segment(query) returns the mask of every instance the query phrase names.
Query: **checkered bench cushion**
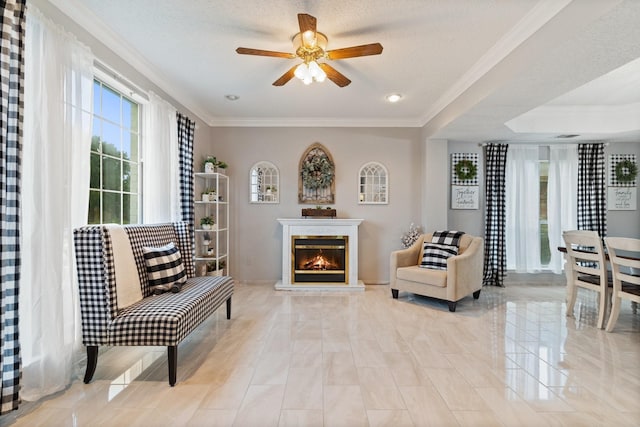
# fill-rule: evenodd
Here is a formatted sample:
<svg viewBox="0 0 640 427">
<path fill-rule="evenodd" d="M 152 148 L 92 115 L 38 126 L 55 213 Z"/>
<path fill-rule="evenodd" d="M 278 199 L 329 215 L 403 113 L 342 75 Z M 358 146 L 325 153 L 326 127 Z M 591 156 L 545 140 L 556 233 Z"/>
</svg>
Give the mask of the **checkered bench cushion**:
<svg viewBox="0 0 640 427">
<path fill-rule="evenodd" d="M 225 276 L 206 276 L 188 279 L 179 293 L 167 293 L 148 297 L 120 311 L 119 315 L 108 325 L 108 345 L 124 345 L 167 346 L 176 345 L 212 313 L 233 294 L 233 281 L 231 277 Z"/>
</svg>

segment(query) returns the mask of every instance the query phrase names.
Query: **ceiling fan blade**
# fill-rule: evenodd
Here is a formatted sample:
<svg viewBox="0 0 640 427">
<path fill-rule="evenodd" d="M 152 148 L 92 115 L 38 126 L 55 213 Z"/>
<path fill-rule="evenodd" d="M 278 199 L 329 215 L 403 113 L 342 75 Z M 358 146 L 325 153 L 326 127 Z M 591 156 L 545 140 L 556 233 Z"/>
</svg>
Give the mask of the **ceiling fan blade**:
<svg viewBox="0 0 640 427">
<path fill-rule="evenodd" d="M 320 68 L 325 72 L 328 78 L 340 87 L 344 87 L 350 84 L 352 82 L 348 78 L 328 64 L 324 63 L 319 63 Z"/>
<path fill-rule="evenodd" d="M 298 64 L 291 68 L 286 72 L 278 79 L 272 84 L 275 86 L 282 86 L 291 80 L 294 76 L 295 69 L 297 68 Z"/>
<path fill-rule="evenodd" d="M 264 50 L 249 48 L 240 47 L 235 50 L 239 54 L 253 55 L 262 56 L 277 57 L 291 59 L 296 58 L 295 54 L 273 51 Z"/>
<path fill-rule="evenodd" d="M 300 33 L 304 33 L 306 31 L 312 31 L 315 35 L 316 29 L 317 19 L 309 14 L 298 14 L 298 19 L 299 23 Z"/>
<path fill-rule="evenodd" d="M 341 59 L 364 56 L 374 55 L 381 54 L 383 49 L 382 45 L 378 43 L 356 46 L 345 48 L 340 49 L 330 50 L 326 52 L 327 58 L 332 60 L 337 59 Z"/>
</svg>

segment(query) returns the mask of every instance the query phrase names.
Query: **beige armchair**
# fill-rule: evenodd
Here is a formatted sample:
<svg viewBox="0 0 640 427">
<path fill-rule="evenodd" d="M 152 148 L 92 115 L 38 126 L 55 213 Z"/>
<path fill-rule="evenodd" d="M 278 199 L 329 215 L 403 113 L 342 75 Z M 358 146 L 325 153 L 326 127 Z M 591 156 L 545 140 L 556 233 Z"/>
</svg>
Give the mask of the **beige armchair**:
<svg viewBox="0 0 640 427">
<path fill-rule="evenodd" d="M 390 282 L 393 298 L 397 299 L 399 291 L 404 291 L 447 301 L 451 312 L 455 312 L 457 301 L 473 293 L 474 299 L 478 299 L 482 285 L 484 253 L 483 238 L 466 234 L 462 235 L 459 244 L 459 254 L 447 259 L 447 270 L 436 270 L 420 267 L 424 241 L 431 242 L 432 234 L 424 234 L 409 248 L 392 252 L 390 258 Z"/>
</svg>

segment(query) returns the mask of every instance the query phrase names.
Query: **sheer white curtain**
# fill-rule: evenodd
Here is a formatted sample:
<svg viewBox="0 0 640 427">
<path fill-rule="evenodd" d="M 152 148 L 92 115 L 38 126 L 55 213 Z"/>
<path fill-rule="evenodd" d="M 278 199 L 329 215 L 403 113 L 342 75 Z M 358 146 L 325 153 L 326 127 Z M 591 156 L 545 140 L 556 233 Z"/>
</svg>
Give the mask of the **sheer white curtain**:
<svg viewBox="0 0 640 427">
<path fill-rule="evenodd" d="M 72 381 L 74 363 L 81 354 L 80 329 L 72 234 L 73 228 L 87 223 L 89 190 L 93 57 L 90 51 L 62 29 L 41 14 L 33 5 L 28 5 L 25 56 L 25 84 L 22 209 L 23 214 L 21 283 L 20 294 L 20 337 L 23 355 L 23 387 L 20 396 L 26 400 L 34 400 L 62 389 Z"/>
<path fill-rule="evenodd" d="M 549 242 L 551 253 L 549 268 L 556 273 L 562 273 L 563 259 L 562 254 L 557 250 L 557 246 L 563 246 L 562 231 L 567 230 L 577 229 L 577 212 L 578 146 L 574 145 L 564 145 L 550 146 L 549 170 L 547 204 L 547 215 L 549 227 Z"/>
<path fill-rule="evenodd" d="M 511 144 L 507 156 L 506 187 L 506 223 L 507 269 L 514 269 L 518 272 L 535 272 L 541 270 L 540 252 L 539 201 L 539 150 L 538 146 Z"/>
<path fill-rule="evenodd" d="M 144 106 L 144 118 L 143 171 L 143 223 L 156 223 L 180 220 L 179 165 L 177 124 L 176 109 L 154 93 L 150 91 L 148 104 Z"/>
</svg>

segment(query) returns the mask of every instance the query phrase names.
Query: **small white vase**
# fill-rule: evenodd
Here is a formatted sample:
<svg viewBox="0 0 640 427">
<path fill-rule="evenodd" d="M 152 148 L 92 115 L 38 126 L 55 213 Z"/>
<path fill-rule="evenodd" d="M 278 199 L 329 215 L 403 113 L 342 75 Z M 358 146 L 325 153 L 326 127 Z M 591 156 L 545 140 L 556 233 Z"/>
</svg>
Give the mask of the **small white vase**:
<svg viewBox="0 0 640 427">
<path fill-rule="evenodd" d="M 205 173 L 213 173 L 214 171 L 214 164 L 211 162 L 206 162 L 204 166 L 205 166 Z"/>
<path fill-rule="evenodd" d="M 212 225 L 210 224 L 203 224 L 201 225 L 203 230 L 210 230 L 212 229 Z"/>
<path fill-rule="evenodd" d="M 202 194 L 202 201 L 204 202 L 208 202 L 210 201 L 210 197 L 208 193 L 204 193 L 206 194 Z"/>
</svg>

